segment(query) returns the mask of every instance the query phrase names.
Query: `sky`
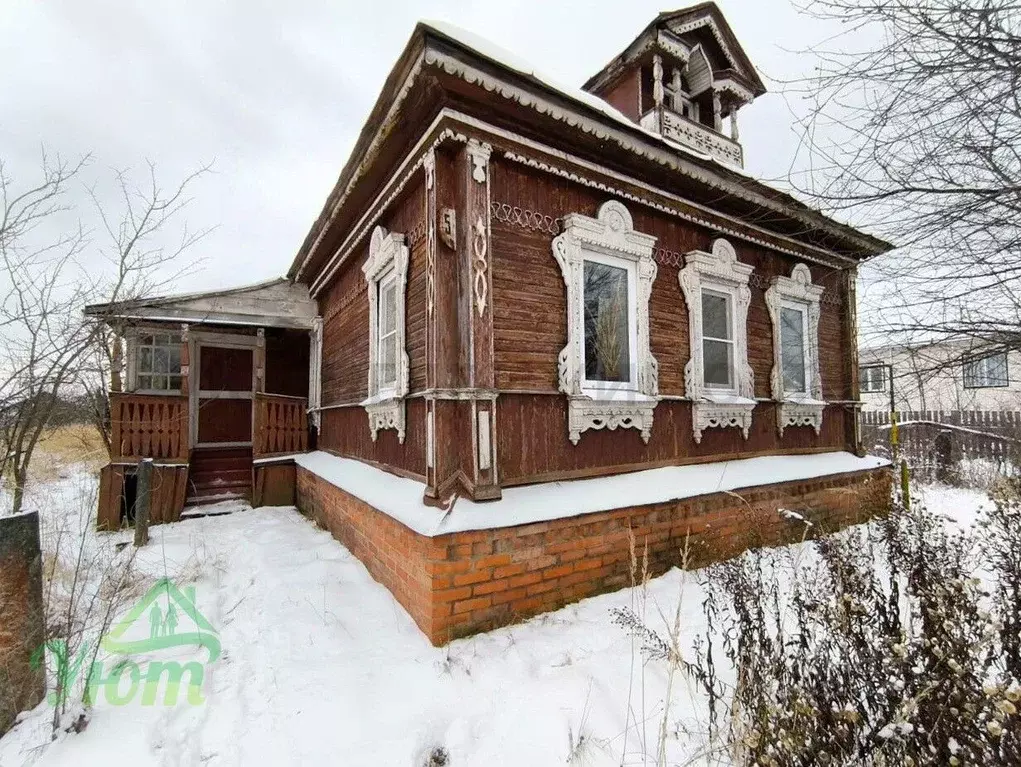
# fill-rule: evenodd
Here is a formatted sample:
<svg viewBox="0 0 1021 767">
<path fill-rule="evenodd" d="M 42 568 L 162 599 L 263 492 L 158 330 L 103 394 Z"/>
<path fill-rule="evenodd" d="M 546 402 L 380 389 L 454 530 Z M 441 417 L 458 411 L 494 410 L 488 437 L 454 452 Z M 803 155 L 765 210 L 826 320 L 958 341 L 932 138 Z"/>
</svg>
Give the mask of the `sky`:
<svg viewBox="0 0 1021 767">
<path fill-rule="evenodd" d="M 213 170 L 193 184 L 186 219 L 191 230 L 212 229 L 189 253 L 202 264 L 177 278 L 175 288 L 184 291 L 215 289 L 284 275 L 337 178 L 383 82 L 419 19 L 441 19 L 472 31 L 534 63 L 537 69 L 561 82 L 579 85 L 622 50 L 659 11 L 678 8 L 647 0 L 550 2 L 518 0 L 486 2 L 375 0 L 0 0 L 0 157 L 15 185 L 35 179 L 42 151 L 70 158 L 91 153 L 91 162 L 71 194 L 86 228 L 96 231 L 88 187 L 94 187 L 99 200 L 116 212 L 115 170 L 127 170 L 140 180 L 149 160 L 168 189 L 195 170 L 212 162 Z M 741 135 L 748 171 L 764 180 L 784 178 L 799 147 L 792 113 L 801 106 L 778 83 L 810 72 L 812 58 L 799 53 L 832 32 L 799 14 L 789 0 L 718 0 L 723 12 L 771 91 L 741 112 Z M 81 257 L 102 267 L 97 244 Z"/>
</svg>

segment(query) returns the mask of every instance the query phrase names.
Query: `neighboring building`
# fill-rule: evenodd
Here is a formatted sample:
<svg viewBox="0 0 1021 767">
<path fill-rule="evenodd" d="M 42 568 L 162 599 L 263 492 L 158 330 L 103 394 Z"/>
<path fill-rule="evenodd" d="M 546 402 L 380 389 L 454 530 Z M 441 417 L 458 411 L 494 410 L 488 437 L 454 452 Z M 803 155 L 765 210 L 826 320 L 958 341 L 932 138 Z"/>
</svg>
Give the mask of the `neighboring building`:
<svg viewBox="0 0 1021 767">
<path fill-rule="evenodd" d="M 890 411 L 892 373 L 894 407 L 899 411 L 1013 411 L 1021 408 L 1021 352 L 965 341 L 950 340 L 935 343 L 892 345 L 861 350 L 859 376 L 863 411 Z"/>
<path fill-rule="evenodd" d="M 302 327 L 311 327 L 309 414 L 319 451 L 267 462 L 255 458 L 254 481 L 282 496 L 293 471 L 297 506 L 331 530 L 399 600 L 434 642 L 503 623 L 629 582 L 629 536 L 654 573 L 679 562 L 679 551 L 690 544 L 689 564 L 717 559 L 752 545 L 801 537 L 806 529 L 777 508 L 797 509 L 822 526 L 858 519 L 889 500 L 880 461 L 861 456 L 856 415 L 858 405 L 854 287 L 857 265 L 891 246 L 824 216 L 744 173 L 736 114 L 766 90 L 717 7 L 707 4 L 660 15 L 582 90 L 564 89 L 509 54 L 447 24 L 420 24 L 391 72 L 340 178 L 287 273 L 296 293 L 307 289 L 315 310 L 300 300 Z M 254 364 L 269 381 L 275 361 L 269 352 Z M 197 371 L 182 362 L 180 398 Z M 247 320 L 246 328 L 273 327 L 274 317 Z M 203 446 L 201 413 L 192 446 Z M 174 321 L 203 323 L 203 317 L 174 315 Z"/>
</svg>

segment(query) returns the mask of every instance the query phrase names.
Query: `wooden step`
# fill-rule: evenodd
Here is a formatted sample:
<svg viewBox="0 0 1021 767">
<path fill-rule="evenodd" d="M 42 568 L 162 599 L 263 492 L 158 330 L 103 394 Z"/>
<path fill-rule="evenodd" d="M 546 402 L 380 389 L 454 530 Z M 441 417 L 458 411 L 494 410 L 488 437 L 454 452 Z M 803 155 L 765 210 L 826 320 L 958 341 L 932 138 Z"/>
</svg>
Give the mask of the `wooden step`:
<svg viewBox="0 0 1021 767">
<path fill-rule="evenodd" d="M 233 499 L 241 499 L 250 500 L 252 495 L 252 452 L 250 448 L 197 448 L 192 451 L 189 468 L 188 489 L 186 505 L 191 506 Z"/>
</svg>

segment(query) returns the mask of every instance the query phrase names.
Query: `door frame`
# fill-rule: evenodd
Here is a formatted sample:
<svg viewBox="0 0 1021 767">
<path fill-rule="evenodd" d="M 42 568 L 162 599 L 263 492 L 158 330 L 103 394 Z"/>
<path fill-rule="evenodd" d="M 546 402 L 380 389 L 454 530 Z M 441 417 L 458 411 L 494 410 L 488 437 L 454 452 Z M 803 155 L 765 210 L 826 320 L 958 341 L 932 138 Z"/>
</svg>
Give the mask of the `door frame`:
<svg viewBox="0 0 1021 767">
<path fill-rule="evenodd" d="M 254 445 L 255 411 L 255 396 L 257 389 L 256 350 L 259 338 L 255 336 L 200 332 L 192 331 L 189 335 L 189 394 L 190 448 L 233 447 L 250 447 Z M 250 430 L 250 439 L 246 441 L 202 443 L 198 441 L 198 420 L 199 402 L 203 395 L 208 399 L 248 399 L 252 402 Z M 226 396 L 217 396 L 225 393 L 212 391 L 200 391 L 199 387 L 201 378 L 201 347 L 247 349 L 252 351 L 252 375 L 251 390 L 247 392 L 228 392 Z"/>
</svg>

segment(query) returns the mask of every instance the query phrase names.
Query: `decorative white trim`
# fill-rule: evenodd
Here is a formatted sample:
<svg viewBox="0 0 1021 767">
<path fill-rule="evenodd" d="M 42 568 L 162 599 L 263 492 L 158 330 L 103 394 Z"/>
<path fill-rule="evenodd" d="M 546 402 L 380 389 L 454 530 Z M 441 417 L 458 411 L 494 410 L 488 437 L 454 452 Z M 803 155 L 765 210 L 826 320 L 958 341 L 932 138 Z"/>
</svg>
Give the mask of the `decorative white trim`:
<svg viewBox="0 0 1021 767">
<path fill-rule="evenodd" d="M 823 414 L 826 403 L 822 400 L 819 355 L 819 330 L 820 302 L 824 290 L 823 286 L 813 284 L 809 267 L 799 262 L 792 269 L 791 277 L 777 276 L 772 279 L 771 285 L 765 292 L 765 299 L 773 327 L 773 365 L 771 375 L 772 396 L 779 404 L 777 426 L 780 437 L 787 426 L 812 426 L 818 436 L 821 431 Z M 782 363 L 780 312 L 784 303 L 796 303 L 805 311 L 807 320 L 805 373 L 807 380 L 806 392 L 802 393 L 785 392 Z"/>
<path fill-rule="evenodd" d="M 720 238 L 713 241 L 711 253 L 696 250 L 686 254 L 686 265 L 677 276 L 688 309 L 689 323 L 690 356 L 684 371 L 687 397 L 692 401 L 693 432 L 696 443 L 700 443 L 703 431 L 707 428 L 741 427 L 744 438 L 748 438 L 755 403 L 753 371 L 748 363 L 747 314 L 751 296 L 749 279 L 754 267 L 738 261 L 734 248 L 727 240 Z M 728 293 L 732 298 L 734 355 L 733 364 L 734 388 L 725 392 L 705 386 L 702 350 L 702 292 L 704 288 Z"/>
<path fill-rule="evenodd" d="M 490 144 L 481 142 L 476 139 L 472 138 L 467 141 L 467 150 L 472 162 L 472 178 L 479 183 L 484 183 L 487 179 L 487 170 L 492 148 Z"/>
<path fill-rule="evenodd" d="M 405 433 L 405 413 L 404 398 L 409 390 L 410 361 L 406 349 L 406 322 L 405 303 L 409 258 L 409 251 L 403 234 L 390 232 L 378 225 L 372 232 L 368 258 L 363 268 L 368 290 L 369 314 L 369 343 L 368 396 L 361 404 L 367 411 L 373 442 L 379 429 L 397 429 L 399 442 L 403 444 Z M 378 287 L 380 279 L 392 271 L 396 280 L 396 336 L 397 340 L 396 381 L 394 388 L 380 391 L 377 373 L 379 367 L 377 335 L 378 319 Z"/>
<path fill-rule="evenodd" d="M 316 317 L 313 321 L 309 340 L 310 346 L 309 387 L 307 409 L 311 417 L 311 421 L 316 428 L 320 428 L 321 416 L 322 353 L 323 347 L 323 321 L 322 317 Z"/>
<path fill-rule="evenodd" d="M 488 280 L 488 239 L 485 218 L 480 214 L 472 228 L 473 278 L 473 289 L 476 308 L 480 318 L 484 317 L 487 306 Z"/>
<path fill-rule="evenodd" d="M 634 230 L 632 215 L 622 203 L 611 199 L 600 206 L 596 219 L 572 212 L 564 218 L 564 231 L 552 240 L 552 251 L 561 269 L 567 294 L 567 344 L 558 356 L 559 389 L 569 398 L 569 435 L 573 444 L 578 444 L 582 430 L 594 429 L 638 428 L 645 443 L 650 440 L 654 409 L 658 400 L 658 364 L 651 352 L 649 325 L 649 303 L 657 269 L 653 254 L 656 237 Z M 586 251 L 622 259 L 635 265 L 636 299 L 633 311 L 637 313 L 632 363 L 634 370 L 630 383 L 615 392 L 584 387 L 584 264 Z"/>
<path fill-rule="evenodd" d="M 708 26 L 723 52 L 728 61 L 737 69 L 743 70 L 742 66 L 730 49 L 720 30 L 711 16 L 706 15 L 692 20 L 682 24 L 675 22 L 667 24 L 667 29 L 674 34 L 680 36 L 703 26 Z"/>
</svg>

